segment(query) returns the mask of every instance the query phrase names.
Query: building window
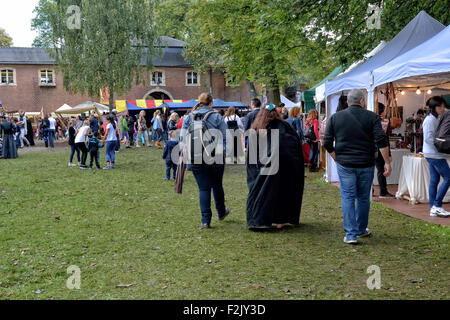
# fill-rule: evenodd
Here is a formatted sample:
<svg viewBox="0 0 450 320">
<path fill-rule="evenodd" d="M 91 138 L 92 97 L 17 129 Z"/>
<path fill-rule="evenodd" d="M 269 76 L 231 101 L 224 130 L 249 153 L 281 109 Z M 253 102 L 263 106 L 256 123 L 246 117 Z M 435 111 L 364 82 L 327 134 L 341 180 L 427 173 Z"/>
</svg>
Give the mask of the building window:
<svg viewBox="0 0 450 320">
<path fill-rule="evenodd" d="M 55 85 L 54 72 L 53 70 L 49 70 L 45 69 L 46 70 L 40 70 L 40 85 L 46 86 L 47 85 Z"/>
<path fill-rule="evenodd" d="M 12 69 L 1 69 L 0 71 L 1 77 L 0 75 L 1 80 L 0 84 L 3 85 L 14 85 L 15 83 L 15 71 Z"/>
<path fill-rule="evenodd" d="M 152 74 L 152 86 L 165 86 L 165 80 L 164 73 L 161 71 L 154 71 Z"/>
<path fill-rule="evenodd" d="M 186 73 L 186 86 L 198 86 L 200 82 L 199 80 L 199 76 L 197 72 L 190 71 Z"/>
</svg>

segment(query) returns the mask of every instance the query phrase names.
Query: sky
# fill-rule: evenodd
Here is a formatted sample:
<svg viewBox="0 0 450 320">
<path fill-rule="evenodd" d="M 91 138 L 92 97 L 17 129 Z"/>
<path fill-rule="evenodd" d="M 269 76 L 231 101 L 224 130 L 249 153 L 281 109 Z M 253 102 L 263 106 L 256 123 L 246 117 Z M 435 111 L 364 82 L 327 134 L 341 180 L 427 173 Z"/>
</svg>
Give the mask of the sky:
<svg viewBox="0 0 450 320">
<path fill-rule="evenodd" d="M 36 36 L 36 32 L 31 31 L 31 21 L 34 16 L 33 11 L 40 0 L 0 0 L 0 28 L 5 29 L 7 34 L 13 38 L 13 46 L 18 47 L 31 47 L 33 41 Z"/>
</svg>

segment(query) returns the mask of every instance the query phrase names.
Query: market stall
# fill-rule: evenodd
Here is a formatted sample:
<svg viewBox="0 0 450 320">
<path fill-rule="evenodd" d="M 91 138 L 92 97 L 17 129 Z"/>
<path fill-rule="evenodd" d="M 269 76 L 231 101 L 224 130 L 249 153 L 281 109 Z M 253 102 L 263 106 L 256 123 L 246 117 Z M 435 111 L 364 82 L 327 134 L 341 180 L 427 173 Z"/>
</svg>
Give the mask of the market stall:
<svg viewBox="0 0 450 320">
<path fill-rule="evenodd" d="M 387 107 L 386 117 L 390 120 L 395 118 L 395 128 L 391 128 L 393 132 L 387 132 L 392 136 L 391 145 L 393 150 L 400 149 L 402 154 L 409 151 L 408 145 L 404 139 L 406 130 L 406 119 L 415 113 L 424 106 L 424 100 L 434 92 L 422 91 L 418 95 L 412 87 L 402 92 L 397 85 L 388 85 L 389 81 L 381 81 L 375 86 L 375 79 L 374 70 L 382 67 L 432 38 L 446 27 L 423 11 L 422 11 L 375 55 L 360 65 L 325 84 L 325 92 L 327 119 L 334 113 L 335 114 L 340 95 L 346 95 L 351 89 L 365 89 L 368 93 L 367 100 L 367 108 L 375 112 L 379 102 L 384 103 Z M 338 178 L 334 160 L 327 154 L 327 182 L 337 182 Z M 397 166 L 394 176 L 400 174 Z"/>
</svg>

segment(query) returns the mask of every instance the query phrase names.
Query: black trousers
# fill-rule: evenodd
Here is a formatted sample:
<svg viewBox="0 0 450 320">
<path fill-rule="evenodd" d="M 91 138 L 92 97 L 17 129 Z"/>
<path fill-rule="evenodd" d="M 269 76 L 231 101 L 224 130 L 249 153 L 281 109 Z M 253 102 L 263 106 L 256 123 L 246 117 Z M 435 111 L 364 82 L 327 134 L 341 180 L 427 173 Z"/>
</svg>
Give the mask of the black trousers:
<svg viewBox="0 0 450 320">
<path fill-rule="evenodd" d="M 384 195 L 388 193 L 387 186 L 386 177 L 383 175 L 385 162 L 383 157 L 380 151 L 378 151 L 378 156 L 376 160 L 377 176 L 380 189 L 380 195 Z"/>
<path fill-rule="evenodd" d="M 77 143 L 76 145 L 81 152 L 82 152 L 81 161 L 81 166 L 86 166 L 86 163 L 88 152 L 86 145 L 84 142 L 80 142 L 82 143 Z"/>
<path fill-rule="evenodd" d="M 91 150 L 90 152 L 89 150 L 90 156 L 90 160 L 89 167 L 92 168 L 93 164 L 93 162 L 94 160 L 97 167 L 98 168 L 100 168 L 99 157 L 99 151 L 97 150 Z"/>
</svg>

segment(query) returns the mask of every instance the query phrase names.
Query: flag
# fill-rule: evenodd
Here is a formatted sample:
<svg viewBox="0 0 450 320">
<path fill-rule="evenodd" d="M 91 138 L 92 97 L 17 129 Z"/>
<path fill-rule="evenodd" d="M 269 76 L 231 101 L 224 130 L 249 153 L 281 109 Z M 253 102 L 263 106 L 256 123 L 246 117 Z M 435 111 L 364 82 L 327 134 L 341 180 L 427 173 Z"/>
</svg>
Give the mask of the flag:
<svg viewBox="0 0 450 320">
<path fill-rule="evenodd" d="M 0 99 L 0 111 L 3 111 L 2 101 Z"/>
<path fill-rule="evenodd" d="M 42 106 L 41 109 L 40 113 L 41 119 L 44 119 L 44 106 Z"/>
<path fill-rule="evenodd" d="M 105 105 L 109 105 L 110 92 L 109 87 L 105 87 L 100 89 L 100 103 Z"/>
</svg>

